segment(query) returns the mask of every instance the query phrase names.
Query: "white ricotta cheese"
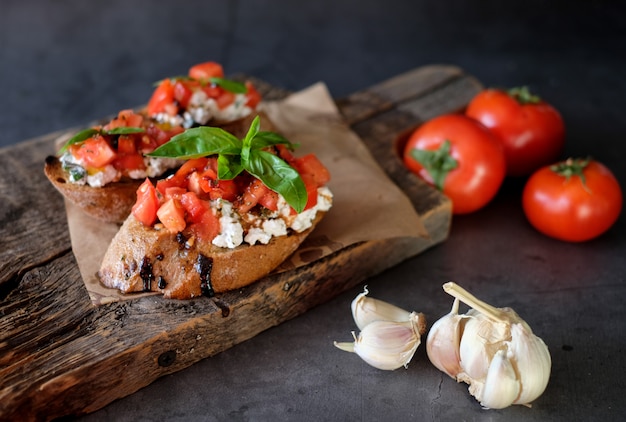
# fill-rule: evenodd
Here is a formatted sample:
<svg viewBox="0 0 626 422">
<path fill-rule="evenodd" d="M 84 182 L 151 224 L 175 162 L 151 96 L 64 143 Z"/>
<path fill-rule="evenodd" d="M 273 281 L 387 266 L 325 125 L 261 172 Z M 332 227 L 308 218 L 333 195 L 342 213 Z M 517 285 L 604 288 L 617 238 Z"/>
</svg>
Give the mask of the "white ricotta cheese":
<svg viewBox="0 0 626 422">
<path fill-rule="evenodd" d="M 243 228 L 240 222 L 239 222 L 237 214 L 232 212 L 232 205 L 230 202 L 223 200 L 216 201 L 217 207 L 221 209 L 221 217 L 219 218 L 220 228 L 220 233 L 213 239 L 212 243 L 218 247 L 229 248 L 234 248 L 240 245 L 243 241 Z"/>
<path fill-rule="evenodd" d="M 195 124 L 202 125 L 206 125 L 209 121 L 214 120 L 225 122 L 237 120 L 252 114 L 252 109 L 245 105 L 247 99 L 245 94 L 236 94 L 233 103 L 223 109 L 219 108 L 217 103 L 214 98 L 209 98 L 204 91 L 200 90 L 194 92 L 190 98 L 187 108 L 182 115 L 170 115 L 166 113 L 158 113 L 152 117 L 160 123 L 168 123 L 172 125 L 180 125 L 188 129 Z"/>
</svg>

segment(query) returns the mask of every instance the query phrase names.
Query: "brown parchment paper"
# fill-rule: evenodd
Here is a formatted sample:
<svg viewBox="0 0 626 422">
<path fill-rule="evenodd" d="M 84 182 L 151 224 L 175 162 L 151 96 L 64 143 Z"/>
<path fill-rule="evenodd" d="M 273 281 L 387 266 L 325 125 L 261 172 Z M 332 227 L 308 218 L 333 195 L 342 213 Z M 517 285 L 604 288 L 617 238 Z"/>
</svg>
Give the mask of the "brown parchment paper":
<svg viewBox="0 0 626 422">
<path fill-rule="evenodd" d="M 295 155 L 300 156 L 310 152 L 314 152 L 330 171 L 331 177 L 328 187 L 333 193 L 333 207 L 295 254 L 275 271 L 284 271 L 308 264 L 338 250 L 358 242 L 403 237 L 422 237 L 428 235 L 408 198 L 387 176 L 358 137 L 343 121 L 324 83 L 318 83 L 281 101 L 265 102 L 260 105 L 278 131 L 291 141 L 299 145 Z M 156 293 L 126 295 L 114 289 L 107 288 L 100 284 L 96 274 L 108 246 L 118 229 L 118 224 L 108 224 L 92 219 L 66 200 L 66 208 L 72 246 L 84 283 L 93 304 L 97 305 L 135 298 Z"/>
</svg>

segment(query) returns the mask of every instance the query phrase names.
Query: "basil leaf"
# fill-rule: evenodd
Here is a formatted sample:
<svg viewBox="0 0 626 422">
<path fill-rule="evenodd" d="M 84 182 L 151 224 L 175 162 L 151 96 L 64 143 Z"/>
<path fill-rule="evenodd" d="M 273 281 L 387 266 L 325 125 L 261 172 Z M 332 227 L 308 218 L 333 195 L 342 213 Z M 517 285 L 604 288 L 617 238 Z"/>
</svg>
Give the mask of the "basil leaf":
<svg viewBox="0 0 626 422">
<path fill-rule="evenodd" d="M 253 120 L 247 133 L 243 141 L 241 152 L 241 161 L 245 168 L 247 162 L 249 161 L 250 152 L 252 147 L 252 142 L 256 135 L 258 134 L 260 125 L 260 119 L 258 114 Z"/>
<path fill-rule="evenodd" d="M 229 155 L 219 154 L 217 162 L 218 164 L 218 180 L 232 180 L 243 171 L 243 165 L 242 167 L 240 156 L 234 155 Z"/>
<path fill-rule="evenodd" d="M 153 152 L 145 155 L 156 157 L 164 157 L 186 159 L 197 158 L 217 154 L 240 155 L 242 147 L 242 141 L 235 136 L 220 128 L 203 126 L 195 128 L 189 129 L 171 138 L 171 140 L 155 149 Z"/>
<path fill-rule="evenodd" d="M 237 94 L 245 94 L 248 90 L 244 83 L 239 82 L 218 77 L 212 77 L 207 80 L 212 83 L 222 88 L 227 91 Z"/>
<path fill-rule="evenodd" d="M 254 138 L 253 137 L 251 148 L 256 149 L 261 149 L 270 146 L 282 144 L 288 146 L 290 150 L 293 150 L 294 146 L 291 142 L 278 133 L 272 132 L 262 131 L 264 132 L 258 132 Z"/>
<path fill-rule="evenodd" d="M 308 197 L 305 185 L 302 179 L 297 171 L 283 160 L 277 156 L 266 151 L 258 150 L 252 150 L 250 153 L 250 158 L 245 168 L 248 172 L 259 179 L 269 188 L 282 195 L 289 204 L 299 213 L 303 211 L 306 205 Z"/>
<path fill-rule="evenodd" d="M 110 130 L 104 131 L 103 132 L 104 134 L 111 135 L 131 134 L 134 133 L 141 133 L 145 132 L 145 128 L 135 127 L 118 127 Z"/>
<path fill-rule="evenodd" d="M 82 142 L 90 138 L 99 133 L 99 130 L 93 128 L 89 128 L 81 131 L 76 134 L 66 142 L 60 150 L 59 149 L 58 155 L 62 155 L 71 145 Z"/>
</svg>

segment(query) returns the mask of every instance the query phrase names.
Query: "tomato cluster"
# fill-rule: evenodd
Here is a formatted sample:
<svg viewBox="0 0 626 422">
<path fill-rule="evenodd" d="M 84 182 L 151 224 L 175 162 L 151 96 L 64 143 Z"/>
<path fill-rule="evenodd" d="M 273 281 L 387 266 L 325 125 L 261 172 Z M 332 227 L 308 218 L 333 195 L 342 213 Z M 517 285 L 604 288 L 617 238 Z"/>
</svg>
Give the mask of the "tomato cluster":
<svg viewBox="0 0 626 422">
<path fill-rule="evenodd" d="M 70 145 L 69 150 L 72 155 L 81 161 L 88 170 L 92 169 L 96 170 L 111 165 L 125 175 L 134 170 L 146 170 L 143 154 L 150 152 L 184 130 L 184 128 L 158 124 L 131 110 L 121 110 L 117 116 L 105 125 L 93 130 L 93 135 L 84 140 Z M 124 128 L 132 130 L 125 133 Z"/>
<path fill-rule="evenodd" d="M 544 234 L 561 240 L 575 242 L 585 241 L 601 235 L 614 224 L 621 211 L 623 199 L 619 183 L 607 167 L 592 159 L 557 161 L 565 145 L 565 124 L 557 110 L 524 87 L 509 90 L 487 89 L 479 93 L 471 100 L 463 114 L 447 114 L 427 121 L 411 134 L 403 151 L 403 160 L 408 169 L 446 194 L 452 201 L 454 214 L 471 213 L 483 207 L 493 199 L 506 177 L 528 177 L 523 192 L 523 209 L 531 225 Z"/>
<path fill-rule="evenodd" d="M 259 206 L 272 211 L 278 211 L 279 194 L 270 189 L 258 179 L 244 172 L 232 180 L 218 179 L 218 161 L 217 156 L 188 159 L 174 174 L 167 178 L 158 180 L 154 186 L 150 180 L 146 180 L 137 190 L 137 200 L 131 212 L 136 219 L 149 227 L 158 221 L 167 229 L 174 233 L 180 232 L 187 228 L 204 241 L 210 242 L 219 232 L 220 228 L 218 218 L 212 210 L 210 200 L 224 199 L 232 203 L 236 212 L 244 214 Z M 317 189 L 331 180 L 328 170 L 314 154 L 308 154 L 301 157 L 294 157 L 288 149 L 279 145 L 276 149 L 276 153 L 298 171 L 306 187 L 308 199 L 305 209 L 313 208 L 317 203 Z"/>
<path fill-rule="evenodd" d="M 165 113 L 173 116 L 178 114 L 181 108 L 186 110 L 194 92 L 202 90 L 210 99 L 214 99 L 219 109 L 224 109 L 233 103 L 235 99 L 235 93 L 211 82 L 212 78 L 224 79 L 224 72 L 222 66 L 215 62 L 205 62 L 193 66 L 189 69 L 187 77 L 171 78 L 162 80 L 153 93 L 147 105 L 147 112 L 151 116 L 161 113 Z M 255 108 L 262 98 L 251 82 L 245 81 L 246 107 Z"/>
</svg>

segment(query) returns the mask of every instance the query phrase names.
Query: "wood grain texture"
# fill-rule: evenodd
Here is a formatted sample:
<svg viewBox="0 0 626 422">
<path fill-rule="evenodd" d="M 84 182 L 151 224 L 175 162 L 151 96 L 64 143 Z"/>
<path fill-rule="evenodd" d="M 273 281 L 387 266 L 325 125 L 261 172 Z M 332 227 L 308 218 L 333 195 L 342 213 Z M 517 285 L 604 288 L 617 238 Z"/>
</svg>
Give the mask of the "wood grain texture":
<svg viewBox="0 0 626 422">
<path fill-rule="evenodd" d="M 0 151 L 0 195 L 2 215 L 0 263 L 0 420 L 48 420 L 69 414 L 81 414 L 96 410 L 149 384 L 158 378 L 185 368 L 202 359 L 214 355 L 325 302 L 366 279 L 445 240 L 450 226 L 450 203 L 445 197 L 411 175 L 401 166 L 395 149 L 403 134 L 432 115 L 459 110 L 481 86 L 457 68 L 445 66 L 430 66 L 412 71 L 337 101 L 338 106 L 351 126 L 361 137 L 383 167 L 412 200 L 431 236 L 421 239 L 394 239 L 356 244 L 299 269 L 274 275 L 246 288 L 209 298 L 186 301 L 167 300 L 160 297 L 149 297 L 97 307 L 91 305 L 71 250 L 62 200 L 42 173 L 43 160 L 53 149 L 52 143 L 58 134 L 52 134 Z M 287 92 L 255 80 L 265 98 L 282 98 Z M 26 183 L 27 191 L 12 188 Z M 379 250 L 391 251 L 384 257 Z"/>
</svg>

